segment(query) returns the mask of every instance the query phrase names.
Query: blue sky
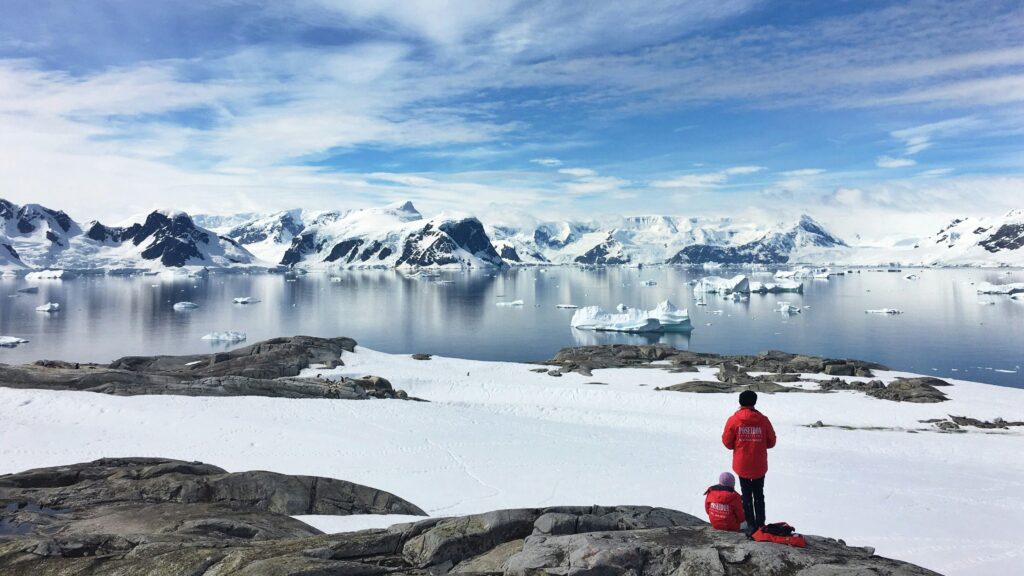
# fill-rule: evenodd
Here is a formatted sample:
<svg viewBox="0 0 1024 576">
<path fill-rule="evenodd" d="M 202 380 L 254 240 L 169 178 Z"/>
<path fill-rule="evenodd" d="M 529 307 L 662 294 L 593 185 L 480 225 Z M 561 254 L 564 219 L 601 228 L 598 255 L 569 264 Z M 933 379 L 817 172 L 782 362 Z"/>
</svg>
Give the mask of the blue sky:
<svg viewBox="0 0 1024 576">
<path fill-rule="evenodd" d="M 528 213 L 548 218 L 630 213 L 741 215 L 770 220 L 810 212 L 844 232 L 860 230 L 879 236 L 895 227 L 928 233 L 941 219 L 962 214 L 993 214 L 1024 205 L 1024 8 L 1019 1 L 799 1 L 729 0 L 574 2 L 426 0 L 136 1 L 0 0 L 0 197 L 64 208 L 77 218 L 113 220 L 161 206 L 209 212 L 347 208 L 411 199 L 425 212 L 465 209 L 493 219 Z"/>
</svg>

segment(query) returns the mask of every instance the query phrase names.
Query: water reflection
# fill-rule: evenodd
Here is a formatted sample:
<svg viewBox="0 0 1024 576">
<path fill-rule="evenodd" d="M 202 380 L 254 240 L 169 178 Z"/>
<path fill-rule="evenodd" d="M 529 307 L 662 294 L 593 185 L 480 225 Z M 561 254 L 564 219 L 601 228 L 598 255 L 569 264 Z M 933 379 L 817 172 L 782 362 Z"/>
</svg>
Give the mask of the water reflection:
<svg viewBox="0 0 1024 576">
<path fill-rule="evenodd" d="M 442 273 L 437 278 L 413 278 L 395 271 L 340 272 L 292 278 L 273 275 L 211 275 L 207 278 L 87 277 L 64 281 L 0 280 L 0 334 L 27 338 L 31 343 L 0 351 L 0 362 L 16 363 L 45 358 L 104 362 L 123 355 L 198 353 L 232 346 L 200 340 L 205 333 L 230 330 L 248 333 L 248 342 L 281 335 L 352 336 L 365 346 L 392 352 L 422 352 L 463 357 L 522 361 L 548 358 L 561 347 L 574 345 L 663 342 L 682 349 L 745 354 L 774 349 L 878 361 L 900 369 L 1013 385 L 1022 384 L 1024 355 L 1024 303 L 1000 296 L 978 296 L 972 282 L 1024 282 L 1024 273 L 993 270 L 924 270 L 917 281 L 905 280 L 902 274 L 865 271 L 828 280 L 806 280 L 803 294 L 754 295 L 740 302 L 707 294 L 698 306 L 688 282 L 706 274 L 679 269 L 547 269 Z M 619 303 L 649 310 L 666 298 L 690 311 L 694 332 L 639 335 L 577 331 L 568 326 L 573 310 L 556 308 L 556 304 L 598 305 L 611 310 Z M 888 307 L 905 310 L 897 317 L 866 315 L 863 310 Z M 780 301 L 800 306 L 803 313 L 787 316 L 774 312 Z M 40 314 L 33 308 L 48 301 L 61 303 L 61 312 Z M 200 307 L 191 311 L 174 311 L 174 302 L 193 301 Z M 261 301 L 250 305 L 233 304 L 232 299 L 246 295 Z M 498 302 L 522 299 L 523 307 L 499 307 Z M 749 272 L 752 280 L 771 281 L 770 274 Z M 19 287 L 39 286 L 38 294 L 17 293 Z"/>
</svg>

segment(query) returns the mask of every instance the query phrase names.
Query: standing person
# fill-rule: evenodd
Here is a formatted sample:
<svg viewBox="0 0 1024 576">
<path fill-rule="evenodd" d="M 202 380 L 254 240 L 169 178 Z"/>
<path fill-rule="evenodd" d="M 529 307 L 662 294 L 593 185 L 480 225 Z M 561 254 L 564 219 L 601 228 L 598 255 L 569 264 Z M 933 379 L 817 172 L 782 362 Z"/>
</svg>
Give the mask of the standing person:
<svg viewBox="0 0 1024 576">
<path fill-rule="evenodd" d="M 741 525 L 745 520 L 743 505 L 740 497 L 735 491 L 735 478 L 731 472 L 722 472 L 719 477 L 719 483 L 706 489 L 705 509 L 712 527 L 719 530 L 736 531 L 741 530 Z"/>
<path fill-rule="evenodd" d="M 722 440 L 725 447 L 733 451 L 733 469 L 740 480 L 744 513 L 747 520 L 748 530 L 752 532 L 765 524 L 765 507 L 763 490 L 765 477 L 767 470 L 767 450 L 774 447 L 776 443 L 776 434 L 769 419 L 754 408 L 757 400 L 755 391 L 747 390 L 739 395 L 740 408 L 728 420 L 723 431 Z"/>
</svg>

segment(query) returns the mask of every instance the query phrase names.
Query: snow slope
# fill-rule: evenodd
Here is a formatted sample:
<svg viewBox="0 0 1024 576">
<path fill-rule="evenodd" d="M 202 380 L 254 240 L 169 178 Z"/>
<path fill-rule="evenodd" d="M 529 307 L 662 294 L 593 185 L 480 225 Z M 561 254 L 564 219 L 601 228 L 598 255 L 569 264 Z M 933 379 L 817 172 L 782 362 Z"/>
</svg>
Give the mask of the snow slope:
<svg viewBox="0 0 1024 576">
<path fill-rule="evenodd" d="M 530 371 L 531 365 L 441 358 L 424 361 L 359 348 L 338 370 L 308 370 L 329 377 L 377 374 L 428 402 L 297 400 L 255 398 L 118 397 L 87 393 L 0 389 L 0 473 L 115 456 L 160 456 L 210 462 L 233 471 L 259 469 L 342 478 L 394 492 L 436 515 L 466 514 L 501 508 L 601 503 L 662 505 L 703 516 L 702 493 L 732 461 L 719 439 L 724 421 L 736 408 L 735 395 L 656 392 L 653 387 L 712 377 L 709 372 L 675 374 L 650 368 L 598 370 L 589 378 L 572 373 L 556 378 Z M 1013 456 L 1024 450 L 1024 431 L 951 434 L 903 431 L 930 427 L 917 421 L 955 414 L 987 419 L 1024 420 L 1021 390 L 956 381 L 949 402 L 938 404 L 893 403 L 856 393 L 761 395 L 758 407 L 772 419 L 780 440 L 772 451 L 766 489 L 769 520 L 786 520 L 805 532 L 843 538 L 852 545 L 875 545 L 879 554 L 909 561 L 952 575 L 1012 574 L 1024 556 L 1024 534 L 1017 528 L 1024 508 L 1024 461 Z M 851 430 L 805 427 L 816 420 L 839 425 L 888 427 L 897 430 Z M 323 527 L 360 525 L 361 519 L 303 518 Z M 886 381 L 900 374 L 879 373 Z"/>
</svg>

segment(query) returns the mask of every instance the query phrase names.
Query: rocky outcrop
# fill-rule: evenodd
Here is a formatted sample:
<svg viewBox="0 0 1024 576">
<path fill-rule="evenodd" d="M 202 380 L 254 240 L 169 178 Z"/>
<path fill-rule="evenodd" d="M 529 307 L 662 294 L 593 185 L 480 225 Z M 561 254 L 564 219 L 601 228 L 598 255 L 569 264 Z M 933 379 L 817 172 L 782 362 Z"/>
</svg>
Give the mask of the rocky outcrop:
<svg viewBox="0 0 1024 576">
<path fill-rule="evenodd" d="M 631 367 L 647 365 L 657 361 L 669 361 L 673 369 L 686 370 L 695 366 L 709 366 L 736 365 L 742 374 L 749 372 L 765 372 L 778 374 L 820 373 L 870 377 L 873 369 L 886 369 L 883 365 L 856 360 L 842 359 L 832 359 L 773 351 L 763 352 L 755 356 L 745 355 L 722 355 L 679 350 L 663 344 L 648 345 L 607 345 L 564 348 L 544 364 L 560 366 L 563 371 L 576 371 L 586 375 L 590 370 L 602 368 Z"/>
<path fill-rule="evenodd" d="M 256 473 L 229 474 L 206 464 L 156 459 L 109 459 L 87 464 L 38 470 L 0 477 L 0 571 L 25 576 L 182 574 L 212 576 L 229 574 L 252 575 L 502 574 L 511 576 L 608 574 L 663 575 L 816 574 L 931 575 L 929 570 L 873 555 L 873 549 L 848 547 L 843 542 L 809 535 L 806 549 L 750 541 L 739 533 L 716 531 L 700 519 L 678 511 L 641 506 L 582 506 L 505 510 L 454 518 L 433 518 L 380 530 L 326 535 L 286 514 L 423 513 L 412 504 L 385 492 L 337 480 Z"/>
<path fill-rule="evenodd" d="M 881 381 L 848 381 L 838 377 L 827 380 L 804 379 L 803 374 L 819 374 L 868 378 L 874 375 L 872 371 L 887 369 L 879 364 L 849 359 L 832 359 L 767 350 L 755 356 L 743 355 L 722 355 L 677 350 L 665 344 L 649 345 L 614 345 L 565 348 L 544 364 L 559 366 L 558 373 L 575 372 L 591 377 L 594 369 L 649 366 L 676 372 L 693 372 L 700 366 L 717 368 L 717 382 L 704 380 L 690 381 L 655 389 L 661 391 L 701 393 L 735 393 L 750 390 L 760 393 L 817 393 L 844 390 L 858 391 L 879 399 L 902 402 L 928 403 L 941 402 L 949 398 L 936 387 L 951 386 L 948 382 L 932 377 L 898 378 L 887 385 Z M 801 381 L 817 383 L 816 389 L 783 385 Z"/>
<path fill-rule="evenodd" d="M 386 379 L 374 375 L 356 379 L 329 380 L 297 377 L 303 369 L 321 365 L 328 369 L 342 365 L 342 353 L 355 351 L 356 342 L 349 337 L 323 338 L 296 336 L 276 338 L 227 352 L 199 355 L 171 356 L 137 356 L 120 358 L 108 365 L 79 364 L 57 361 L 40 361 L 30 365 L 12 366 L 0 364 L 0 387 L 85 391 L 124 396 L 143 395 L 225 396 L 258 396 L 294 398 L 366 399 L 371 398 L 408 398 L 404 391 L 394 389 Z"/>
</svg>

